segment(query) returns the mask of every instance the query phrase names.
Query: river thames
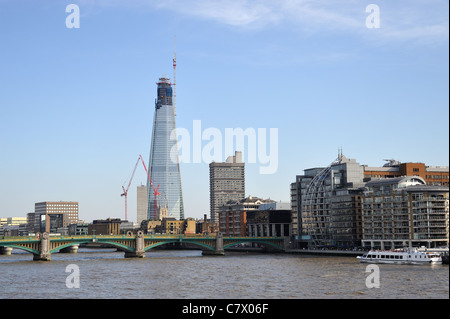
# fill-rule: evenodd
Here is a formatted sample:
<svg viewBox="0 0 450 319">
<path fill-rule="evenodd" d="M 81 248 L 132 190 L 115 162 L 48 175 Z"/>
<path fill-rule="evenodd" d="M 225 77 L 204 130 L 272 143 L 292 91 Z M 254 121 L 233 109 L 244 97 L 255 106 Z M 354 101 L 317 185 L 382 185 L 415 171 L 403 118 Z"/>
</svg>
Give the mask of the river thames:
<svg viewBox="0 0 450 319">
<path fill-rule="evenodd" d="M 0 299 L 37 299 L 41 298 L 78 299 L 237 299 L 413 299 L 449 299 L 449 272 L 448 265 L 379 265 L 379 288 L 368 288 L 365 281 L 371 273 L 366 271 L 367 264 L 361 264 L 353 257 L 340 257 L 310 256 L 290 254 L 272 254 L 227 252 L 225 256 L 202 256 L 201 251 L 193 250 L 154 250 L 146 253 L 146 259 L 124 259 L 124 252 L 118 252 L 113 249 L 81 249 L 75 254 L 53 254 L 51 262 L 42 262 L 32 261 L 32 255 L 15 249 L 11 256 L 0 256 L 0 270 L 1 274 Z M 72 280 L 75 268 L 79 275 Z"/>
</svg>

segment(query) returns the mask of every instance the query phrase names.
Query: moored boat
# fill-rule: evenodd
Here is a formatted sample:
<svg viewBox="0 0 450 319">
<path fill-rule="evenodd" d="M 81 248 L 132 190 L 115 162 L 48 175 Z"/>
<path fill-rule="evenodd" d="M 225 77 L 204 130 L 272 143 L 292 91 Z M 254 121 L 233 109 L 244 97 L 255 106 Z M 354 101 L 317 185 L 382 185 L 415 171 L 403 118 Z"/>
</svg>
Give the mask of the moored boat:
<svg viewBox="0 0 450 319">
<path fill-rule="evenodd" d="M 396 250 L 389 251 L 377 250 L 371 250 L 361 256 L 358 256 L 357 259 L 362 263 L 371 263 L 394 264 L 438 264 L 442 263 L 442 259 L 440 255 L 435 253 L 425 252 L 418 251 L 417 249 L 400 249 Z"/>
</svg>

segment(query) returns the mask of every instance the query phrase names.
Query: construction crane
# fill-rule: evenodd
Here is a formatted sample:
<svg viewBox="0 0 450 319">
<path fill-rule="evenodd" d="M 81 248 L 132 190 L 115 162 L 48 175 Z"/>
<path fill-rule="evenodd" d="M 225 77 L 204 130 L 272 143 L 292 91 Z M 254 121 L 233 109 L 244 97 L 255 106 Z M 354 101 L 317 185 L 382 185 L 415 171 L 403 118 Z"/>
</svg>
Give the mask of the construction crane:
<svg viewBox="0 0 450 319">
<path fill-rule="evenodd" d="M 125 190 L 125 182 L 123 186 L 122 185 L 123 193 L 120 195 L 125 197 L 125 220 L 127 220 L 127 197 L 128 191 L 135 173 L 140 160 L 142 163 L 144 168 L 151 186 L 154 193 L 154 198 L 155 198 L 154 202 L 155 208 L 155 213 L 156 215 L 157 207 L 157 196 L 162 196 L 162 194 L 158 192 L 159 186 L 159 184 L 155 190 L 151 177 L 150 179 L 150 177 L 144 161 L 141 154 L 139 157 L 134 167 L 133 172 L 130 178 L 127 188 Z M 153 217 L 156 218 L 156 216 Z"/>
</svg>

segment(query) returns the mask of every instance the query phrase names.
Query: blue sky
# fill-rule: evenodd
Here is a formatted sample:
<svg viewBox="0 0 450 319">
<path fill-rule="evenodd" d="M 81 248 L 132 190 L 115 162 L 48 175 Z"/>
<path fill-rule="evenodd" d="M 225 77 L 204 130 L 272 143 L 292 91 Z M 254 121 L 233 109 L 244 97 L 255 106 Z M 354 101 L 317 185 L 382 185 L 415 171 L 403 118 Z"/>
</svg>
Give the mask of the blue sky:
<svg viewBox="0 0 450 319">
<path fill-rule="evenodd" d="M 327 165 L 337 157 L 337 150 L 341 146 L 345 155 L 369 166 L 382 166 L 386 158 L 444 166 L 449 166 L 449 73 L 448 0 L 385 1 L 265 0 L 109 0 L 56 0 L 42 1 L 20 0 L 0 0 L 0 217 L 23 216 L 34 210 L 34 203 L 42 201 L 79 201 L 80 219 L 90 220 L 111 217 L 124 217 L 124 198 L 120 197 L 122 185 L 127 181 L 140 154 L 148 161 L 157 80 L 163 73 L 172 78 L 172 59 L 175 34 L 177 38 L 177 126 L 192 130 L 193 120 L 201 120 L 203 130 L 212 127 L 224 132 L 226 128 L 278 128 L 278 169 L 275 174 L 259 175 L 259 164 L 247 164 L 246 169 L 246 194 L 289 202 L 289 184 L 307 168 Z M 209 164 L 186 163 L 181 165 L 185 215 L 198 218 L 209 212 Z M 136 220 L 136 186 L 146 182 L 144 170 L 139 166 L 128 195 L 129 219 Z M 372 3 L 380 7 L 380 28 L 366 28 L 366 7 Z M 80 28 L 66 28 L 66 7 L 76 3 L 80 10 Z"/>
</svg>

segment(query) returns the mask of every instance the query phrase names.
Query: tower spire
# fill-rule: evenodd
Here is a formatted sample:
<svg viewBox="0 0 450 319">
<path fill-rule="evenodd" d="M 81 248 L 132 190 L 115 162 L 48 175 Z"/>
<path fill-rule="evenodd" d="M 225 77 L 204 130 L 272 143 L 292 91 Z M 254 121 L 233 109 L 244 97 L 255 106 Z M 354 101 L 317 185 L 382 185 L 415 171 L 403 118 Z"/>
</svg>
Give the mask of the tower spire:
<svg viewBox="0 0 450 319">
<path fill-rule="evenodd" d="M 175 34 L 174 43 L 174 48 L 173 65 L 173 87 L 174 91 L 173 98 L 174 114 L 176 117 L 176 36 Z"/>
</svg>

